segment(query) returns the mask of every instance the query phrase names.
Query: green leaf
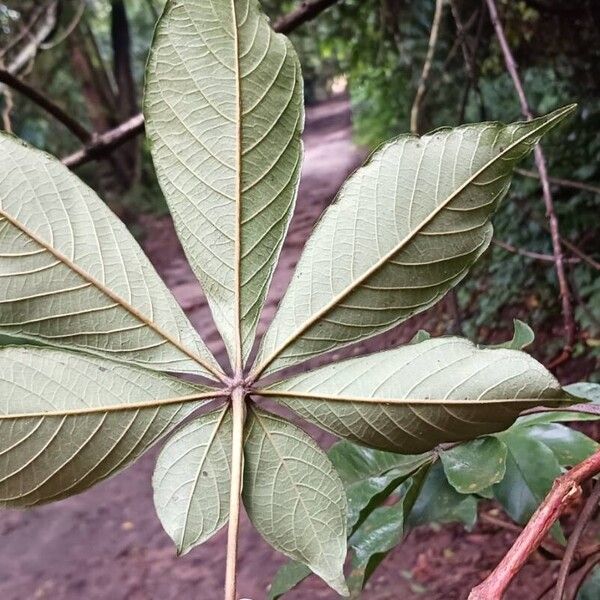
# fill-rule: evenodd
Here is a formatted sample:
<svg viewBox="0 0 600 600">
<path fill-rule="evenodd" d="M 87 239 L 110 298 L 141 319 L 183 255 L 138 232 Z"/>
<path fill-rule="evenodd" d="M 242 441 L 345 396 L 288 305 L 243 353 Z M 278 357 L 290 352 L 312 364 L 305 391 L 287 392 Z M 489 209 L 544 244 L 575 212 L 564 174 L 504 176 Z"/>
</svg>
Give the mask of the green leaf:
<svg viewBox="0 0 600 600">
<path fill-rule="evenodd" d="M 416 344 L 431 339 L 431 337 L 430 333 L 425 330 L 419 330 L 413 337 L 410 341 L 409 344 Z"/>
<path fill-rule="evenodd" d="M 535 425 L 527 428 L 527 435 L 547 446 L 554 454 L 560 465 L 564 467 L 574 466 L 586 459 L 598 449 L 599 445 L 587 436 L 582 433 L 570 428 L 556 423 L 551 424 Z"/>
<path fill-rule="evenodd" d="M 506 465 L 506 472 L 503 480 L 494 486 L 494 493 L 496 498 L 511 517 L 518 523 L 525 524 L 545 497 L 552 486 L 554 481 L 562 472 L 559 462 L 552 451 L 544 443 L 526 435 L 519 434 L 509 430 L 498 437 L 506 444 L 508 451 Z"/>
<path fill-rule="evenodd" d="M 342 568 L 346 553 L 346 499 L 342 484 L 328 458 L 306 433 L 279 417 L 253 408 L 249 412 L 244 450 L 245 456 L 243 499 L 248 515 L 259 532 L 276 549 L 289 557 L 306 565 L 340 594 L 348 595 Z"/>
<path fill-rule="evenodd" d="M 352 568 L 348 581 L 350 590 L 353 594 L 360 592 L 368 581 L 375 570 L 383 560 L 403 539 L 405 532 L 405 520 L 412 507 L 423 482 L 423 476 L 410 478 L 399 486 L 394 495 L 398 501 L 388 506 L 381 506 L 372 511 L 349 540 L 349 544 L 353 551 Z"/>
<path fill-rule="evenodd" d="M 510 341 L 494 346 L 490 346 L 493 348 L 503 348 L 517 350 L 522 350 L 532 344 L 535 339 L 535 334 L 529 325 L 518 319 L 513 319 L 514 329 L 513 337 Z"/>
<path fill-rule="evenodd" d="M 328 450 L 328 456 L 333 464 L 345 487 L 358 483 L 370 478 L 382 475 L 392 470 L 400 470 L 408 474 L 412 473 L 425 464 L 433 459 L 434 455 L 430 453 L 418 455 L 405 455 L 372 449 L 345 441 L 339 441 Z"/>
<path fill-rule="evenodd" d="M 505 474 L 507 449 L 502 441 L 494 437 L 485 437 L 458 446 L 446 451 L 440 452 L 440 456 L 446 476 L 449 482 L 459 493 L 466 494 L 479 493 L 492 485 L 501 481 Z"/>
<path fill-rule="evenodd" d="M 312 571 L 305 565 L 294 560 L 283 565 L 277 572 L 270 587 L 268 595 L 268 600 L 277 600 L 298 585 L 310 575 Z"/>
<path fill-rule="evenodd" d="M 262 343 L 255 373 L 270 373 L 385 331 L 434 304 L 466 275 L 468 270 L 489 245 L 492 234 L 490 218 L 508 189 L 514 167 L 534 146 L 541 137 L 575 109 L 571 105 L 534 121 L 509 125 L 486 123 L 439 130 L 423 137 L 401 136 L 375 153 L 369 163 L 348 180 L 335 203 L 327 210 L 306 246 L 291 284 Z"/>
<path fill-rule="evenodd" d="M 144 108 L 152 153 L 159 180 L 173 216 L 178 233 L 193 270 L 202 283 L 218 327 L 225 340 L 232 362 L 236 362 L 240 343 L 245 357 L 251 349 L 258 320 L 295 203 L 302 160 L 301 133 L 304 121 L 302 78 L 299 62 L 291 43 L 283 36 L 274 33 L 256 0 L 180 0 L 168 2 L 157 28 L 149 60 Z"/>
<path fill-rule="evenodd" d="M 462 441 L 507 428 L 524 409 L 540 405 L 552 405 L 566 398 L 555 378 L 530 356 L 521 352 L 499 349 L 480 349 L 465 340 L 457 338 L 436 338 L 421 343 L 329 365 L 273 385 L 259 392 L 287 406 L 304 418 L 341 437 L 378 448 L 413 454 L 428 451 L 443 442 Z"/>
<path fill-rule="evenodd" d="M 164 528 L 176 544 L 179 554 L 184 554 L 209 539 L 225 525 L 229 517 L 232 429 L 231 413 L 226 405 L 224 409 L 206 414 L 193 421 L 170 438 L 158 458 L 153 480 L 155 508 Z"/>
<path fill-rule="evenodd" d="M 413 527 L 433 523 L 441 523 L 462 522 L 469 530 L 475 525 L 477 518 L 477 500 L 474 496 L 460 494 L 449 484 L 444 472 L 441 462 L 436 462 L 429 471 L 426 479 L 411 511 L 408 520 L 408 526 Z"/>
<path fill-rule="evenodd" d="M 0 334 L 67 349 L 73 349 L 156 370 L 211 375 L 220 371 L 211 355 L 135 241 L 120 221 L 93 192 L 57 160 L 5 134 L 0 134 L 0 316 Z"/>
<path fill-rule="evenodd" d="M 80 492 L 124 468 L 203 403 L 214 391 L 148 371 L 113 363 L 100 358 L 51 349 L 19 346 L 0 349 L 0 505 L 10 507 L 26 507 L 66 497 Z"/>
<path fill-rule="evenodd" d="M 587 382 L 580 382 L 565 386 L 564 390 L 576 397 L 596 403 L 600 403 L 600 384 L 589 383 Z"/>
<path fill-rule="evenodd" d="M 348 501 L 348 511 L 347 516 L 348 526 L 351 530 L 400 484 L 424 465 L 433 461 L 434 454 L 425 454 L 413 456 L 375 450 L 342 441 L 337 443 L 329 450 L 328 455 L 341 478 L 345 488 Z"/>
</svg>

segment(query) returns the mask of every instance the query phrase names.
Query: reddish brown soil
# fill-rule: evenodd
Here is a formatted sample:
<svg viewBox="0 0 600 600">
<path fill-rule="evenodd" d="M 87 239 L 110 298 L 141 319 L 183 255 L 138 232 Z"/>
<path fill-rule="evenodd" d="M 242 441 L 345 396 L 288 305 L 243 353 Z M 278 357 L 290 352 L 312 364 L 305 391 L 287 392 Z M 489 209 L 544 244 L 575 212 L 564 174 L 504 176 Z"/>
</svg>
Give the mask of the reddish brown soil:
<svg viewBox="0 0 600 600">
<path fill-rule="evenodd" d="M 78 497 L 26 512 L 0 512 L 0 600 L 52 599 L 63 600 L 219 600 L 222 596 L 225 544 L 225 532 L 183 558 L 176 559 L 172 543 L 164 533 L 154 513 L 150 480 L 156 453 L 156 449 L 125 472 Z M 468 591 L 498 562 L 515 535 L 485 525 L 468 534 L 458 525 L 439 528 L 422 528 L 410 534 L 406 542 L 387 559 L 364 593 L 365 600 L 417 599 L 446 600 L 466 598 Z M 267 323 L 290 278 L 307 234 L 344 179 L 360 162 L 364 155 L 352 145 L 348 104 L 343 100 L 334 100 L 309 110 L 306 137 L 306 162 L 298 206 L 264 315 Z M 148 218 L 141 221 L 146 233 L 145 248 L 161 274 L 212 348 L 221 358 L 224 353 L 201 293 L 184 258 L 169 220 Z M 242 525 L 239 566 L 240 594 L 254 600 L 263 600 L 272 577 L 284 559 L 271 550 L 244 518 Z M 538 556 L 513 586 L 509 599 L 530 600 L 550 581 L 554 567 Z M 384 337 L 385 346 L 408 340 L 421 326 L 438 333 L 445 329 L 443 309 L 435 309 Z M 335 599 L 335 594 L 313 577 L 288 596 L 292 599 Z M 326 435 L 316 434 L 324 444 L 330 441 Z M 376 347 L 372 341 L 357 351 Z"/>
</svg>

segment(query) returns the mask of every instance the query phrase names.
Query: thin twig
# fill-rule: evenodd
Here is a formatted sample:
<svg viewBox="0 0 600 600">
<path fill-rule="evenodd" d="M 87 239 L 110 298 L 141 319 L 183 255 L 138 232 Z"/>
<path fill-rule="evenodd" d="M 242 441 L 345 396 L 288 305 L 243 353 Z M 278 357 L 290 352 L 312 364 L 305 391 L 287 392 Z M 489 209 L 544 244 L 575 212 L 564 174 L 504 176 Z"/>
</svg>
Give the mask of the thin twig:
<svg viewBox="0 0 600 600">
<path fill-rule="evenodd" d="M 246 409 L 243 389 L 235 388 L 231 397 L 233 426 L 231 462 L 230 508 L 228 532 L 225 585 L 225 600 L 237 600 L 236 592 L 237 588 L 237 562 L 239 527 L 243 470 L 243 433 L 246 414 Z"/>
<path fill-rule="evenodd" d="M 569 539 L 560 568 L 556 584 L 556 591 L 554 596 L 554 600 L 563 600 L 563 597 L 568 577 L 577 549 L 581 537 L 593 515 L 600 501 L 600 484 L 596 483 L 582 510 L 579 515 L 574 529 Z"/>
<path fill-rule="evenodd" d="M 78 26 L 85 11 L 86 5 L 85 0 L 80 0 L 76 11 L 71 21 L 57 39 L 53 40 L 50 42 L 40 44 L 40 50 L 46 51 L 55 48 L 66 40 Z"/>
<path fill-rule="evenodd" d="M 506 590 L 515 576 L 523 567 L 532 553 L 537 549 L 555 523 L 563 513 L 581 494 L 581 484 L 600 473 L 600 450 L 565 474 L 556 479 L 551 490 L 500 563 L 484 581 L 472 590 L 469 596 L 469 600 L 501 600 Z"/>
<path fill-rule="evenodd" d="M 493 516 L 488 513 L 483 513 L 480 518 L 481 522 L 509 531 L 513 533 L 520 534 L 524 529 L 520 526 L 515 524 Z M 553 541 L 549 535 L 539 544 L 547 553 L 556 559 L 561 559 L 564 555 L 564 550 L 562 546 L 556 542 Z"/>
<path fill-rule="evenodd" d="M 534 252 L 519 248 L 506 242 L 500 240 L 494 239 L 493 244 L 511 253 L 540 261 L 555 263 L 556 259 L 554 255 L 551 255 Z M 570 259 L 565 259 L 565 262 L 572 263 L 581 263 L 581 258 L 572 258 Z"/>
<path fill-rule="evenodd" d="M 97 136 L 87 145 L 70 156 L 66 157 L 61 161 L 69 168 L 74 168 L 95 159 L 103 158 L 110 154 L 115 149 L 144 131 L 144 119 L 141 113 L 132 117 L 117 127 Z"/>
<path fill-rule="evenodd" d="M 537 145 L 534 151 L 535 161 L 540 177 L 547 216 L 549 221 L 550 229 L 555 260 L 555 268 L 559 284 L 564 328 L 564 348 L 561 356 L 566 360 L 571 356 L 575 339 L 576 328 L 570 290 L 565 270 L 563 253 L 560 239 L 559 226 L 554 207 L 547 170 L 546 160 L 541 146 Z M 517 67 L 498 15 L 495 0 L 486 0 L 492 23 L 502 51 L 507 69 L 511 77 L 520 102 L 522 114 L 529 120 L 533 118 L 518 72 Z"/>
<path fill-rule="evenodd" d="M 60 122 L 83 143 L 86 143 L 92 139 L 92 134 L 81 124 L 51 100 L 35 89 L 13 75 L 7 69 L 0 69 L 0 82 L 24 95 Z"/>
<path fill-rule="evenodd" d="M 600 195 L 600 187 L 577 181 L 568 179 L 553 177 L 548 177 L 550 183 L 562 187 L 571 188 L 586 191 Z M 539 173 L 524 169 L 516 169 L 515 172 L 522 176 L 539 180 L 540 178 Z"/>
<path fill-rule="evenodd" d="M 340 0 L 303 0 L 297 8 L 288 14 L 283 16 L 276 20 L 273 26 L 275 31 L 286 34 L 291 32 L 298 27 L 308 21 L 313 19 L 325 10 L 336 4 Z"/>
<path fill-rule="evenodd" d="M 440 25 L 443 12 L 444 0 L 436 0 L 436 3 L 427 52 L 416 95 L 411 111 L 410 125 L 412 134 L 419 134 L 419 115 L 422 101 L 426 93 L 426 87 L 429 76 L 438 38 Z"/>
</svg>

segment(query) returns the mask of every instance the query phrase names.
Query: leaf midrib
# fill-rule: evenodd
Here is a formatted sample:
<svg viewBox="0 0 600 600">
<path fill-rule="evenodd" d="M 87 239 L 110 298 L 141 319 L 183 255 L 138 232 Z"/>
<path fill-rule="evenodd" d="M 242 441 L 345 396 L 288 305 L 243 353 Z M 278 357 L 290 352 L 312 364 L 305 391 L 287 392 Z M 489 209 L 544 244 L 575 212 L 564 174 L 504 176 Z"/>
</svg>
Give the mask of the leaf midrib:
<svg viewBox="0 0 600 600">
<path fill-rule="evenodd" d="M 89 407 L 78 409 L 71 409 L 12 414 L 0 414 L 0 422 L 5 421 L 21 419 L 25 419 L 59 417 L 74 417 L 84 415 L 120 412 L 156 408 L 177 404 L 184 404 L 204 399 L 215 399 L 224 395 L 226 393 L 219 390 L 208 392 L 202 392 L 190 395 L 143 402 L 93 407 Z"/>
<path fill-rule="evenodd" d="M 242 165 L 242 105 L 239 40 L 238 24 L 235 0 L 231 0 L 233 27 L 234 55 L 234 69 L 236 92 L 236 122 L 235 191 L 234 195 L 236 204 L 235 211 L 234 269 L 234 290 L 235 316 L 234 320 L 235 368 L 236 375 L 241 375 L 243 364 L 241 309 L 241 232 L 242 222 L 241 195 L 242 177 L 241 173 Z"/>
<path fill-rule="evenodd" d="M 296 392 L 287 390 L 265 389 L 258 389 L 253 392 L 264 397 L 270 397 L 299 398 L 304 400 L 308 400 L 357 403 L 387 404 L 410 405 L 414 404 L 427 405 L 453 405 L 473 407 L 473 406 L 491 404 L 502 404 L 514 402 L 522 403 L 533 403 L 538 405 L 545 400 L 551 403 L 562 402 L 568 403 L 568 400 L 561 400 L 561 398 L 492 398 L 476 400 L 434 399 L 428 399 L 410 398 L 406 399 L 398 398 L 376 398 L 364 396 L 352 396 L 338 395 L 330 393 L 314 393 Z"/>
<path fill-rule="evenodd" d="M 469 178 L 403 239 L 363 274 L 338 294 L 328 303 L 311 317 L 291 335 L 262 362 L 252 373 L 252 378 L 256 380 L 279 355 L 299 338 L 316 323 L 332 310 L 350 294 L 380 269 L 396 254 L 405 246 L 464 190 L 489 168 L 509 152 L 523 142 L 537 134 L 539 130 L 546 128 L 573 109 L 570 105 L 547 121 L 542 122 L 538 127 L 509 145 L 484 165 Z"/>
<path fill-rule="evenodd" d="M 123 308 L 133 316 L 179 350 L 205 369 L 219 380 L 223 381 L 223 374 L 216 368 L 206 361 L 196 353 L 189 349 L 120 296 L 79 266 L 74 262 L 20 222 L 0 206 L 0 216 L 4 217 L 11 224 L 53 256 L 68 268 Z"/>
</svg>

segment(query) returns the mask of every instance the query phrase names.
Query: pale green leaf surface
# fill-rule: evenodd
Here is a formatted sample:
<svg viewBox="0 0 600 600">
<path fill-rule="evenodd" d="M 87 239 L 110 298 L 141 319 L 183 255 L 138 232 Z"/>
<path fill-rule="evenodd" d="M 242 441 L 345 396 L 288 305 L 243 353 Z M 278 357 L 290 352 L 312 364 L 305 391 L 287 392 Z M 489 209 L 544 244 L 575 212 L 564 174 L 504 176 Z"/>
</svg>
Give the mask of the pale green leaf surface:
<svg viewBox="0 0 600 600">
<path fill-rule="evenodd" d="M 295 203 L 302 159 L 301 133 L 304 122 L 302 80 L 300 66 L 292 45 L 284 36 L 274 33 L 256 0 L 178 0 L 169 2 L 158 25 L 149 61 L 144 109 L 154 163 L 180 238 L 193 270 L 200 280 L 232 360 L 236 356 L 239 326 L 244 357 L 250 352 L 259 316 Z"/>
<path fill-rule="evenodd" d="M 565 391 L 566 391 L 574 396 L 587 400 L 594 403 L 600 403 L 600 384 L 585 382 L 580 382 L 565 386 Z"/>
<path fill-rule="evenodd" d="M 256 372 L 272 372 L 383 332 L 432 305 L 465 276 L 468 270 L 489 245 L 492 233 L 490 218 L 508 189 L 514 167 L 533 147 L 540 137 L 574 110 L 572 105 L 530 122 L 509 125 L 486 123 L 439 130 L 422 137 L 402 136 L 382 147 L 368 163 L 347 181 L 336 200 L 328 209 L 307 243 L 291 284 L 263 341 L 257 360 Z"/>
<path fill-rule="evenodd" d="M 76 494 L 124 468 L 203 403 L 211 395 L 208 389 L 141 369 L 118 364 L 96 357 L 47 348 L 38 348 L 20 346 L 0 349 L 0 506 L 26 507 Z"/>
<path fill-rule="evenodd" d="M 501 481 L 505 474 L 507 451 L 506 445 L 499 439 L 494 437 L 485 437 L 458 446 L 448 450 L 440 452 L 440 456 L 448 482 L 460 493 L 465 494 L 478 493 Z"/>
<path fill-rule="evenodd" d="M 522 350 L 533 343 L 535 339 L 535 334 L 529 325 L 518 319 L 513 319 L 514 327 L 514 331 L 512 339 L 504 343 L 489 347 L 496 348 L 503 348 L 517 350 Z"/>
<path fill-rule="evenodd" d="M 556 379 L 546 369 L 527 354 L 511 350 L 478 348 L 468 341 L 460 338 L 436 338 L 424 342 L 329 365 L 275 384 L 260 392 L 287 406 L 304 418 L 337 435 L 373 447 L 413 454 L 428 451 L 443 442 L 462 441 L 505 429 L 510 426 L 524 409 L 540 405 L 551 405 L 566 399 Z"/>
<path fill-rule="evenodd" d="M 30 148 L 16 138 L 0 134 L 0 333 L 53 346 L 84 351 L 122 362 L 131 363 L 157 370 L 207 375 L 218 370 L 213 358 L 138 245 L 122 223 L 91 190 L 57 160 L 42 152 Z"/>
<path fill-rule="evenodd" d="M 231 469 L 232 423 L 231 412 L 226 408 L 205 414 L 185 426 L 169 439 L 159 456 L 153 478 L 154 500 L 157 513 L 165 530 L 175 542 L 179 553 L 183 554 L 206 541 L 222 528 L 229 518 L 229 508 Z"/>
<path fill-rule="evenodd" d="M 245 458 L 243 497 L 245 507 L 254 526 L 274 548 L 291 558 L 307 565 L 341 595 L 347 595 L 347 590 L 342 570 L 346 553 L 346 498 L 342 484 L 333 466 L 325 454 L 305 432 L 279 417 L 253 408 L 249 412 L 244 446 Z"/>
</svg>

